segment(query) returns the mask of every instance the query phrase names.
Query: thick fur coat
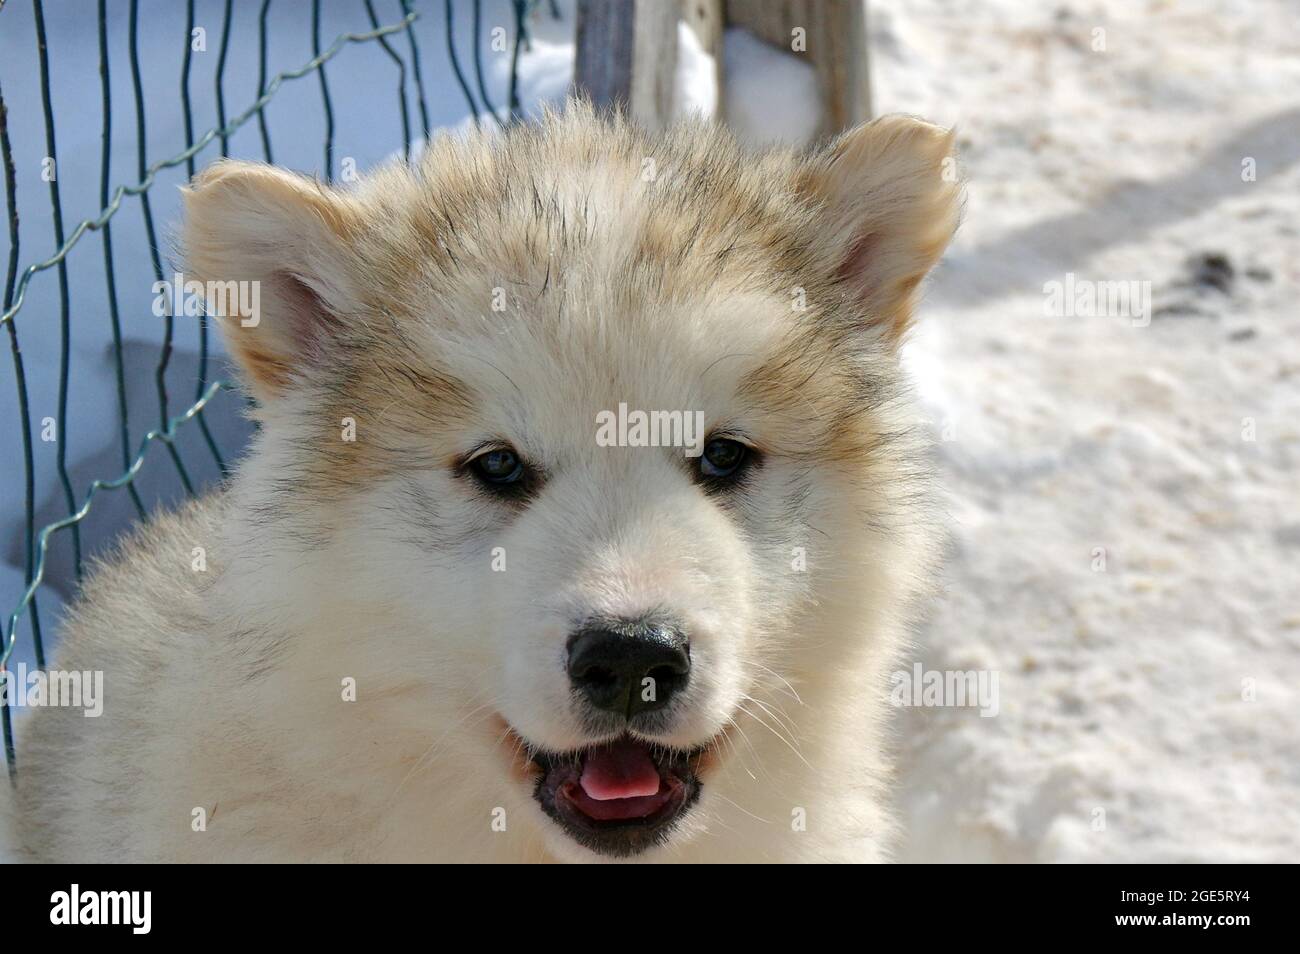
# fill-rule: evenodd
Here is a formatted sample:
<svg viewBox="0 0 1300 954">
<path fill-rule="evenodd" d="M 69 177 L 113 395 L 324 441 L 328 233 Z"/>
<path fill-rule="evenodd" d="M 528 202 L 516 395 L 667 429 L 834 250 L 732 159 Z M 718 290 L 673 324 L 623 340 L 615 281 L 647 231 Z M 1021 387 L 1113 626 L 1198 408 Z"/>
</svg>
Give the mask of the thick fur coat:
<svg viewBox="0 0 1300 954">
<path fill-rule="evenodd" d="M 352 188 L 332 188 L 274 167 L 217 162 L 186 189 L 186 278 L 260 283 L 259 314 L 226 314 L 225 339 L 257 401 L 258 436 L 227 487 L 173 514 L 156 516 L 99 566 L 65 621 L 56 668 L 105 671 L 104 716 L 88 720 L 76 709 L 39 710 L 22 720 L 13 835 L 26 856 L 40 860 L 605 861 L 542 811 L 537 752 L 579 753 L 618 730 L 594 730 L 566 672 L 566 646 L 583 620 L 669 613 L 690 640 L 690 681 L 656 722 L 626 727 L 655 752 L 688 756 L 697 786 L 695 801 L 629 858 L 650 861 L 878 860 L 888 856 L 887 674 L 932 575 L 938 540 L 922 425 L 911 408 L 897 358 L 919 285 L 955 230 L 961 206 L 950 133 L 908 117 L 883 117 L 812 153 L 747 154 L 719 127 L 687 124 L 655 138 L 577 103 L 531 127 L 432 142 L 417 163 L 380 168 Z M 709 433 L 733 436 L 748 449 L 743 480 L 711 485 L 680 447 L 599 446 L 595 421 L 617 407 L 702 413 Z M 527 462 L 527 483 L 505 495 L 476 477 L 474 455 L 490 444 Z"/>
</svg>

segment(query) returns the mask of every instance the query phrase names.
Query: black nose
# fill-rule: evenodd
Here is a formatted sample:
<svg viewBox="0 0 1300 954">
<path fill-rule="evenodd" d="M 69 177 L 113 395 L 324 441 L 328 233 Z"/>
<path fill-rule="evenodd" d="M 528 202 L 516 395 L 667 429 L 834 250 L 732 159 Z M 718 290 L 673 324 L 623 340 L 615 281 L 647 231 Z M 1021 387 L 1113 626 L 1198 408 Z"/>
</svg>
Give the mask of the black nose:
<svg viewBox="0 0 1300 954">
<path fill-rule="evenodd" d="M 689 679 L 690 659 L 687 637 L 675 627 L 647 622 L 606 622 L 579 630 L 570 640 L 567 667 L 571 683 L 594 708 L 629 716 L 663 707 L 675 693 L 685 687 Z"/>
</svg>

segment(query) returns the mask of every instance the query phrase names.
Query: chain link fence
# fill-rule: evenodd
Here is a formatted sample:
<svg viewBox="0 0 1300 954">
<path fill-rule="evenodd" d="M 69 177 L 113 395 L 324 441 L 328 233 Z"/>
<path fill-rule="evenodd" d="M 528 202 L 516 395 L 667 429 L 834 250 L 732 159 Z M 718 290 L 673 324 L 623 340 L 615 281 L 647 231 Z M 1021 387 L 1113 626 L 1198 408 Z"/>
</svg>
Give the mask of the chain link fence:
<svg viewBox="0 0 1300 954">
<path fill-rule="evenodd" d="M 271 162 L 303 144 L 301 134 L 278 142 L 267 110 L 295 80 L 316 77 L 321 131 L 318 174 L 324 181 L 351 177 L 357 161 L 337 151 L 336 95 L 342 83 L 370 109 L 397 115 L 401 139 L 367 144 L 410 158 L 438 120 L 436 113 L 505 126 L 519 117 L 519 60 L 537 0 L 512 0 L 492 6 L 487 23 L 481 2 L 372 0 L 295 3 L 254 0 L 142 4 L 140 0 L 97 0 L 97 4 L 32 0 L 29 24 L 21 21 L 15 0 L 0 4 L 0 149 L 4 172 L 8 248 L 1 321 L 9 346 L 17 423 L 0 433 L 4 491 L 23 501 L 10 555 L 22 572 L 14 594 L 0 587 L 1 605 L 13 607 L 0 618 L 0 676 L 20 654 L 45 668 L 49 638 L 40 603 L 51 585 L 53 554 L 61 548 L 69 568 L 67 596 L 83 576 L 89 555 L 82 528 L 117 492 L 126 491 L 102 535 L 106 542 L 160 503 L 199 493 L 220 481 L 247 433 L 229 384 L 221 377 L 206 315 L 189 328 L 155 290 L 169 279 L 151 197 L 166 172 L 183 166 L 188 179 L 202 163 L 232 154 Z M 97 212 L 65 228 L 66 164 L 60 164 L 60 140 L 70 133 L 82 164 L 90 161 L 80 140 L 96 132 L 100 140 Z M 81 396 L 78 336 L 106 326 L 113 407 Z M 17 110 L 40 111 L 42 176 L 49 195 L 19 194 L 18 162 L 34 153 L 15 141 L 11 116 Z M 309 33 L 310 58 L 296 67 L 270 74 L 271 51 L 295 16 Z M 99 411 L 109 433 L 95 435 L 104 451 L 79 467 L 71 463 L 73 415 Z M 60 16 L 61 33 L 89 31 L 93 8 L 98 57 L 60 57 L 46 22 Z M 455 86 L 428 94 L 419 30 L 446 45 L 439 71 Z M 48 214 L 54 250 L 31 265 L 22 223 Z M 87 129 L 91 106 L 57 97 L 51 69 L 59 81 L 75 73 L 75 89 L 99 91 L 98 130 Z M 170 29 L 181 66 L 174 89 L 156 83 L 161 36 Z M 503 90 L 490 97 L 484 66 L 484 40 L 509 61 Z M 150 123 L 158 121 L 184 138 L 165 158 L 151 158 Z M 132 206 L 138 207 L 143 229 L 129 247 L 114 242 L 113 227 Z M 376 46 L 390 65 L 389 75 L 349 61 L 356 47 Z M 122 150 L 113 130 L 126 124 L 135 141 L 133 171 L 112 169 Z M 250 103 L 232 115 L 228 102 L 233 78 L 247 86 L 256 63 L 256 87 Z M 0 709 L 6 760 L 11 778 L 17 765 L 9 700 Z M 123 329 L 152 311 L 157 344 L 130 340 Z M 147 260 L 154 284 L 118 281 L 126 261 Z M 71 269 L 92 269 L 92 233 L 99 233 L 99 281 L 72 281 Z M 119 51 L 125 33 L 130 110 L 122 117 Z M 26 362 L 20 330 L 48 338 L 51 346 Z M 18 76 L 22 42 L 34 44 L 37 77 Z M 255 120 L 258 146 L 240 153 L 232 139 Z M 352 17 L 361 25 L 329 37 L 325 23 Z M 181 334 L 195 351 L 185 368 L 177 364 Z M 207 81 L 211 99 L 196 107 L 195 83 Z M 53 467 L 42 465 L 45 444 L 53 444 Z M 26 86 L 22 97 L 7 105 L 5 92 Z M 561 16 L 553 2 L 536 15 Z M 76 111 L 71 129 L 61 118 L 66 110 Z M 235 55 L 244 68 L 237 78 L 231 67 Z M 45 502 L 39 495 L 51 484 L 57 487 Z M 211 76 L 200 78 L 200 53 Z M 291 116 L 300 126 L 301 98 Z"/>
</svg>

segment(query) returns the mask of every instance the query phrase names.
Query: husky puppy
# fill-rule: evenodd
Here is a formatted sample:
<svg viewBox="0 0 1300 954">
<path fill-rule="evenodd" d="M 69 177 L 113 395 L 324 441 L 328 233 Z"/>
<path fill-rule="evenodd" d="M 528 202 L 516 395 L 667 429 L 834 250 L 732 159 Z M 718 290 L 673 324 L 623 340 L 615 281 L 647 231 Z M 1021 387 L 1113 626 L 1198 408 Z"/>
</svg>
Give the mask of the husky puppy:
<svg viewBox="0 0 1300 954">
<path fill-rule="evenodd" d="M 658 137 L 577 104 L 496 136 L 440 137 L 417 163 L 387 165 L 352 188 L 334 188 L 265 164 L 219 161 L 185 189 L 185 277 L 209 285 L 256 283 L 219 322 L 256 404 L 260 430 L 229 485 L 176 513 L 154 517 L 97 569 L 67 618 L 56 668 L 105 672 L 103 717 L 47 708 L 22 724 L 14 832 L 26 857 L 64 861 L 861 861 L 888 857 L 887 674 L 932 572 L 938 543 L 922 427 L 909 405 L 897 355 L 920 284 L 955 232 L 961 204 L 949 132 L 909 117 L 882 117 L 813 152 L 746 153 L 718 126 L 686 124 Z"/>
</svg>

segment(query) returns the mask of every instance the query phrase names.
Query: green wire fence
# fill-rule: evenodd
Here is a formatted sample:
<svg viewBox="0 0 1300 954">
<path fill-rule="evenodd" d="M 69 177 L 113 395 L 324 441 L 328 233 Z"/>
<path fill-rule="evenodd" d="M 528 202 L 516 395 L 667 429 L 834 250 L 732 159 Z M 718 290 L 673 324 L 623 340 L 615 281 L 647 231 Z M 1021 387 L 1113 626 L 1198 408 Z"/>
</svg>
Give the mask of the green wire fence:
<svg viewBox="0 0 1300 954">
<path fill-rule="evenodd" d="M 163 271 L 149 194 L 159 172 L 184 164 L 189 177 L 196 172 L 196 159 L 216 141 L 220 156 L 228 156 L 230 135 L 256 117 L 264 160 L 275 161 L 265 108 L 284 83 L 316 73 L 325 127 L 323 154 L 326 179 L 334 168 L 335 118 L 325 65 L 352 44 L 376 42 L 394 65 L 405 157 L 411 155 L 412 135 L 408 90 L 417 105 L 422 136 L 428 137 L 430 125 L 415 22 L 419 17 L 414 0 L 398 0 L 402 17 L 382 24 L 373 0 L 360 0 L 371 30 L 342 33 L 324 45 L 321 33 L 321 0 L 311 0 L 312 58 L 299 67 L 268 77 L 268 14 L 273 0 L 262 0 L 258 16 L 258 96 L 247 108 L 228 119 L 224 84 L 234 0 L 225 0 L 215 71 L 216 125 L 195 136 L 191 90 L 192 36 L 195 25 L 195 0 L 187 0 L 180 97 L 186 148 L 165 159 L 148 162 L 146 98 L 139 53 L 139 0 L 128 0 L 128 57 L 133 91 L 136 152 L 135 183 L 110 188 L 113 107 L 108 42 L 109 0 L 96 0 L 102 123 L 98 213 L 65 233 L 58 177 L 48 179 L 55 252 L 20 271 L 19 199 L 3 84 L 0 74 L 0 157 L 3 163 L 9 246 L 1 322 L 8 337 L 16 389 L 24 478 L 24 590 L 8 618 L 0 617 L 0 679 L 17 645 L 20 622 L 26 617 L 37 668 L 45 668 L 46 654 L 38 597 L 52 535 L 69 530 L 77 580 L 83 574 L 80 526 L 101 491 L 126 489 L 139 519 L 148 515 L 136 483 L 154 443 L 162 445 L 186 493 L 195 494 L 197 485 L 175 441 L 180 427 L 195 422 L 218 473 L 225 475 L 228 465 L 203 413 L 228 383 L 209 379 L 209 328 L 205 315 L 198 322 L 198 367 L 192 398 L 178 414 L 166 382 L 174 345 L 175 315 L 162 315 L 162 339 L 154 374 L 158 422 L 134 446 L 131 439 L 121 318 L 114 263 L 112 220 L 128 197 L 139 198 L 153 273 L 162 282 Z M 67 465 L 71 334 L 68 259 L 69 252 L 92 230 L 101 234 L 116 397 L 120 474 L 93 480 L 84 495 L 78 499 Z M 67 515 L 42 527 L 36 527 L 36 479 L 31 408 L 17 319 L 31 282 L 54 269 L 58 288 L 59 357 L 56 473 Z M 442 0 L 443 21 L 451 70 L 477 126 L 482 116 L 503 125 L 518 120 L 518 48 L 528 42 L 526 24 L 536 0 L 509 0 L 515 27 L 504 113 L 490 101 L 482 75 L 481 0 L 472 0 L 474 77 L 481 104 L 475 99 L 455 48 L 453 1 Z M 32 0 L 46 153 L 57 167 L 58 151 L 43 1 Z M 6 763 L 12 780 L 17 766 L 9 703 L 0 706 Z M 0 0 L 0 30 L 4 29 L 4 3 Z"/>
</svg>

